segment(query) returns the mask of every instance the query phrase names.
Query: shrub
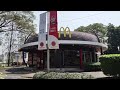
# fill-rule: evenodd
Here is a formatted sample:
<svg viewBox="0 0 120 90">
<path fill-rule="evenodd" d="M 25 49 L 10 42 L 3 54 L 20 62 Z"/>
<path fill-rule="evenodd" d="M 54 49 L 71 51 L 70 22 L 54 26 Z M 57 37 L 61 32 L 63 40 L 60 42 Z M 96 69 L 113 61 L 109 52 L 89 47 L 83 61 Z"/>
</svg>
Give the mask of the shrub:
<svg viewBox="0 0 120 90">
<path fill-rule="evenodd" d="M 47 73 L 45 72 L 38 72 L 32 77 L 35 79 L 39 79 L 45 74 Z"/>
<path fill-rule="evenodd" d="M 100 62 L 97 62 L 93 63 L 84 63 L 84 71 L 100 71 L 101 69 Z"/>
<path fill-rule="evenodd" d="M 115 76 L 120 76 L 120 54 L 109 54 L 107 55 L 102 55 L 100 58 L 101 66 L 102 70 L 105 75 L 112 76 L 117 77 Z"/>
<path fill-rule="evenodd" d="M 82 74 L 78 73 L 70 73 L 66 72 L 66 73 L 52 72 L 46 73 L 48 72 L 40 72 L 36 73 L 33 77 L 33 79 L 93 79 L 93 76 L 89 75 Z"/>
</svg>

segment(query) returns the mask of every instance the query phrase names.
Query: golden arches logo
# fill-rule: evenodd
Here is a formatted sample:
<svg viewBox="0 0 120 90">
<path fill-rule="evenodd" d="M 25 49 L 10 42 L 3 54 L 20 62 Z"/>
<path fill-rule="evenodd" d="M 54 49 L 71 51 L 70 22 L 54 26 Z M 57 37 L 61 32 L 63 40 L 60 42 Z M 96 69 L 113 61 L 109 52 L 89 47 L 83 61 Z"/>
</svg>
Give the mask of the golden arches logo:
<svg viewBox="0 0 120 90">
<path fill-rule="evenodd" d="M 63 28 L 65 27 L 61 27 L 58 33 L 60 34 L 58 35 L 60 39 L 61 34 L 61 30 L 63 30 L 64 34 L 64 37 L 66 37 L 67 33 L 71 39 L 71 35 L 70 28 L 69 27 Z"/>
</svg>

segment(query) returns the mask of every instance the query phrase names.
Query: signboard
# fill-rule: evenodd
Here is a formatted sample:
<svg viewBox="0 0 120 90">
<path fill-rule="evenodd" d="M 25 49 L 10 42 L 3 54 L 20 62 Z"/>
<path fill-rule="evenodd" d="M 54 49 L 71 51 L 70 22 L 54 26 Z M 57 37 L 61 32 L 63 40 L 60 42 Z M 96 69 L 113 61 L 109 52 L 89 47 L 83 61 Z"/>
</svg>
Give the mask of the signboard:
<svg viewBox="0 0 120 90">
<path fill-rule="evenodd" d="M 39 30 L 38 43 L 38 50 L 43 50 L 47 49 L 46 44 L 46 28 L 47 30 L 46 25 L 46 13 L 42 13 L 41 15 L 40 13 L 40 21 Z"/>
<path fill-rule="evenodd" d="M 48 24 L 47 23 L 48 27 L 48 48 L 51 49 L 59 49 L 58 36 L 58 31 L 57 27 L 58 29 L 57 22 L 57 11 L 51 11 L 47 13 L 48 21 L 47 20 Z"/>
<path fill-rule="evenodd" d="M 68 33 L 69 37 L 70 38 L 71 38 L 71 34 L 70 29 L 69 27 L 63 28 L 65 27 L 61 27 L 59 33 L 58 31 L 59 35 L 59 39 L 61 36 L 61 30 L 63 30 L 64 36 L 65 38 Z"/>
</svg>

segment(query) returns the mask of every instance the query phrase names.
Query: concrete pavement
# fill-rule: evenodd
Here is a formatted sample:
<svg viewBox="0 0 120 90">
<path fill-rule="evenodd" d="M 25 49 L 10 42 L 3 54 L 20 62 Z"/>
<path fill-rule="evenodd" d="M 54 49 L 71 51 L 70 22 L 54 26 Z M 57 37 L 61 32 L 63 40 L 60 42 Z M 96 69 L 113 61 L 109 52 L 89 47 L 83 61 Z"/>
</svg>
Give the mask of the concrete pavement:
<svg viewBox="0 0 120 90">
<path fill-rule="evenodd" d="M 32 79 L 33 75 L 37 72 L 39 72 L 34 70 L 29 69 L 25 69 L 22 67 L 15 67 L 13 68 L 12 66 L 11 68 L 3 69 L 5 70 L 0 70 L 0 72 L 1 72 L 7 75 L 6 77 L 5 75 L 5 79 Z M 104 75 L 102 71 L 99 71 L 95 72 L 80 72 L 88 75 L 91 75 L 95 78 L 100 78 L 109 77 L 105 75 Z M 77 73 L 78 73 L 78 72 L 77 71 Z"/>
<path fill-rule="evenodd" d="M 100 78 L 109 77 L 105 75 L 104 74 L 102 71 L 97 71 L 95 72 L 83 72 L 84 74 L 91 75 L 95 78 Z"/>
</svg>

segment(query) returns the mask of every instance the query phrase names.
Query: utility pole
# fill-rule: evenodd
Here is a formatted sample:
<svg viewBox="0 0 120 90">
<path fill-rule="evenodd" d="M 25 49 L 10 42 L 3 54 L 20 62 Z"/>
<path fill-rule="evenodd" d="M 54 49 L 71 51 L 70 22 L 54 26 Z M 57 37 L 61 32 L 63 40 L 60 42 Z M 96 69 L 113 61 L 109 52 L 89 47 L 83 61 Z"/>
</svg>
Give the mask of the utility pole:
<svg viewBox="0 0 120 90">
<path fill-rule="evenodd" d="M 12 41 L 13 31 L 13 23 L 12 21 L 12 25 L 10 38 L 10 45 L 8 51 L 9 49 L 8 56 L 8 68 L 10 66 L 10 62 L 11 54 L 11 50 L 12 44 L 11 46 Z"/>
</svg>

